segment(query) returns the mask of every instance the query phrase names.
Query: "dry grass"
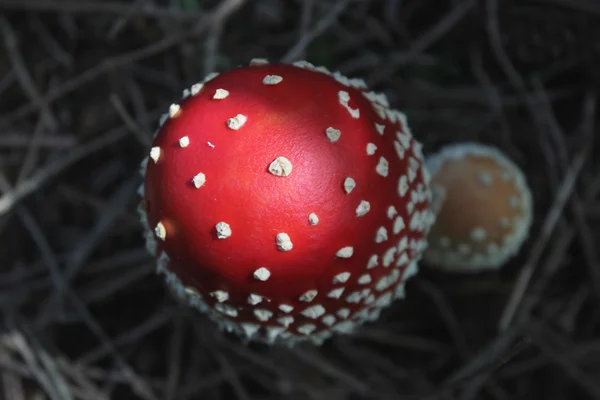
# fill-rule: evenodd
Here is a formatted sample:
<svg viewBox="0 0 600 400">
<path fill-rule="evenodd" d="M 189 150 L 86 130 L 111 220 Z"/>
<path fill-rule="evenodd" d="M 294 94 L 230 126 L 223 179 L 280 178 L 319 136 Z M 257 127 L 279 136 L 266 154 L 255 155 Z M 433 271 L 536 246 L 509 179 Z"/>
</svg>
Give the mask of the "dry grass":
<svg viewBox="0 0 600 400">
<path fill-rule="evenodd" d="M 597 133 L 600 47 L 600 8 L 594 0 L 248 0 L 196 1 L 0 0 L 0 233 L 3 243 L 0 249 L 0 393 L 4 399 L 145 399 L 185 400 L 190 399 L 461 399 L 600 399 L 600 266 L 599 261 L 600 183 Z M 365 327 L 354 336 L 331 339 L 321 349 L 303 345 L 294 349 L 247 346 L 216 331 L 204 318 L 175 304 L 153 272 L 153 262 L 144 250 L 136 212 L 139 161 L 146 152 L 160 113 L 188 86 L 214 70 L 226 70 L 254 57 L 291 61 L 302 57 L 352 76 L 365 77 L 373 87 L 386 93 L 395 106 L 406 111 L 414 131 L 429 153 L 445 143 L 472 140 L 497 145 L 524 168 L 535 195 L 536 220 L 531 237 L 521 254 L 497 274 L 463 277 L 444 275 L 425 269 L 408 284 L 406 301 L 395 303 L 378 322 Z"/>
</svg>

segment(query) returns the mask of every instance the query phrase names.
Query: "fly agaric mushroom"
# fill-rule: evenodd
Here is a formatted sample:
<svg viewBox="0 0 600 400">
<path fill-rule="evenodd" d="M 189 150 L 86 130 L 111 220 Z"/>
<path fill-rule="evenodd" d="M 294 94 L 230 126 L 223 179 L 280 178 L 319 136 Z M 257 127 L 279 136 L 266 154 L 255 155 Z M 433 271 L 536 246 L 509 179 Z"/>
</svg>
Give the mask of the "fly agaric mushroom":
<svg viewBox="0 0 600 400">
<path fill-rule="evenodd" d="M 426 167 L 431 175 L 431 188 L 433 195 L 432 210 L 437 216 L 435 225 L 431 229 L 428 238 L 429 246 L 424 253 L 424 260 L 433 267 L 450 271 L 465 272 L 475 272 L 499 268 L 518 251 L 528 234 L 532 220 L 532 197 L 524 175 L 517 165 L 496 148 L 468 142 L 445 146 L 437 154 L 427 157 Z"/>
<path fill-rule="evenodd" d="M 403 113 L 390 109 L 385 96 L 368 91 L 362 80 L 350 79 L 309 63 L 270 64 L 265 60 L 253 60 L 250 65 L 209 77 L 185 91 L 181 103 L 172 105 L 156 134 L 148 158 L 142 163 L 143 185 L 139 190 L 143 197 L 139 209 L 146 232 L 147 249 L 159 259 L 157 269 L 179 299 L 206 313 L 224 329 L 255 341 L 293 343 L 304 340 L 320 343 L 334 332 L 349 333 L 359 324 L 377 318 L 381 310 L 403 294 L 405 280 L 415 273 L 426 242 L 425 237 L 434 218 L 429 209 L 430 194 L 420 145 L 411 135 Z"/>
</svg>

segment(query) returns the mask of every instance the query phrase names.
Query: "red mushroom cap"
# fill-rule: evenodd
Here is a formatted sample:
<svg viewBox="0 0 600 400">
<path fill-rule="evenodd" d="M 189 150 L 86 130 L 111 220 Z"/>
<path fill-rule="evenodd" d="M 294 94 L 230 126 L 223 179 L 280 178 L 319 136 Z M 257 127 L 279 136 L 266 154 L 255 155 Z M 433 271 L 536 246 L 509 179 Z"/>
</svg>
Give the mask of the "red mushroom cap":
<svg viewBox="0 0 600 400">
<path fill-rule="evenodd" d="M 377 318 L 381 309 L 390 304 L 394 297 L 402 297 L 405 279 L 416 272 L 416 263 L 426 245 L 425 236 L 434 218 L 429 209 L 430 194 L 420 144 L 413 139 L 402 113 L 390 109 L 384 96 L 367 91 L 363 81 L 349 79 L 306 62 L 287 65 L 255 60 L 248 66 L 215 75 L 185 91 L 183 101 L 171 107 L 154 140 L 148 161 L 143 164 L 144 184 L 141 211 L 149 251 L 159 258 L 158 268 L 178 297 L 208 314 L 225 329 L 246 337 L 272 343 L 279 340 L 289 343 L 309 339 L 319 343 L 335 331 L 348 333 L 359 323 Z"/>
</svg>

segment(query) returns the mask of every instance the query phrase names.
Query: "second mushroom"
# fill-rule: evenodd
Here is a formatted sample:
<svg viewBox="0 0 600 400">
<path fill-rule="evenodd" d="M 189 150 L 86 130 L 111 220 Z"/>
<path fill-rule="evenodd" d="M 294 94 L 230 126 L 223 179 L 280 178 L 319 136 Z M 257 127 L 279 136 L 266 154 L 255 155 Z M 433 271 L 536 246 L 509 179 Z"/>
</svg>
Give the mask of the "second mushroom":
<svg viewBox="0 0 600 400">
<path fill-rule="evenodd" d="M 432 267 L 452 272 L 475 272 L 495 270 L 504 265 L 509 258 L 516 254 L 527 237 L 532 221 L 533 210 L 531 193 L 524 175 L 518 166 L 499 150 L 491 146 L 470 142 L 447 145 L 427 158 L 426 165 L 431 175 L 431 186 L 433 194 L 432 210 L 437 214 L 436 224 L 432 228 L 428 238 L 429 246 L 423 257 Z"/>
</svg>

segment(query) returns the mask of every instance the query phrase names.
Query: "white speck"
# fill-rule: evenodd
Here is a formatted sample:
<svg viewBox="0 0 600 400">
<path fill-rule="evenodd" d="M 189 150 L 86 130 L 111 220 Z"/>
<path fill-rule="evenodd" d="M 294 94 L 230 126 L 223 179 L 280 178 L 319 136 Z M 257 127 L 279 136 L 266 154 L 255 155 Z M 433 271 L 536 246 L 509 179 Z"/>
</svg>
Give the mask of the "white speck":
<svg viewBox="0 0 600 400">
<path fill-rule="evenodd" d="M 390 274 L 384 277 L 385 281 L 386 282 L 378 282 L 378 288 L 377 286 L 375 290 L 382 291 L 386 290 L 397 282 L 400 278 L 402 276 L 404 281 L 406 279 L 403 275 L 403 273 L 399 270 L 401 269 L 393 269 Z"/>
<path fill-rule="evenodd" d="M 412 216 L 412 217 L 409 224 L 409 229 L 412 231 L 420 231 L 423 224 L 422 218 L 421 216 L 421 212 L 417 210 Z"/>
<path fill-rule="evenodd" d="M 340 258 L 348 258 L 352 257 L 353 253 L 353 247 L 349 246 L 346 246 L 337 251 L 336 256 Z"/>
<path fill-rule="evenodd" d="M 228 127 L 233 130 L 238 130 L 245 124 L 247 120 L 246 116 L 242 114 L 239 114 L 234 117 L 228 119 L 227 122 Z"/>
<path fill-rule="evenodd" d="M 263 84 L 268 85 L 275 85 L 280 83 L 284 79 L 280 76 L 276 75 L 266 75 L 263 79 Z"/>
<path fill-rule="evenodd" d="M 350 86 L 350 81 L 346 76 L 342 75 L 339 71 L 335 71 L 333 74 L 334 79 L 340 83 L 346 86 Z"/>
<path fill-rule="evenodd" d="M 376 233 L 375 242 L 377 243 L 381 243 L 387 240 L 388 238 L 388 232 L 386 228 L 382 226 L 380 227 L 379 227 Z"/>
<path fill-rule="evenodd" d="M 363 274 L 362 277 L 361 275 L 357 281 L 357 283 L 361 285 L 365 285 L 371 283 L 372 280 L 370 275 L 368 274 Z"/>
<path fill-rule="evenodd" d="M 413 190 L 410 195 L 412 203 L 420 203 L 421 199 L 420 201 L 421 196 L 420 192 L 417 190 Z"/>
<path fill-rule="evenodd" d="M 320 317 L 325 314 L 326 310 L 322 305 L 318 304 L 317 304 L 302 310 L 301 314 L 308 318 L 315 319 L 319 318 Z"/>
<path fill-rule="evenodd" d="M 241 326 L 244 331 L 245 335 L 249 338 L 255 335 L 258 330 L 259 330 L 260 326 L 260 325 L 257 324 L 243 323 L 242 322 Z"/>
<path fill-rule="evenodd" d="M 187 88 L 185 88 L 182 93 L 182 99 L 185 99 L 190 96 L 190 90 Z"/>
<path fill-rule="evenodd" d="M 425 184 L 429 186 L 431 182 L 431 173 L 428 168 L 423 168 L 422 171 L 423 180 Z"/>
<path fill-rule="evenodd" d="M 309 69 L 315 69 L 316 67 L 311 63 L 305 60 L 299 60 L 294 62 L 293 61 L 293 65 L 300 68 Z"/>
<path fill-rule="evenodd" d="M 327 297 L 332 298 L 339 299 L 345 290 L 345 288 L 341 287 L 340 288 L 336 288 L 330 291 L 327 295 Z"/>
<path fill-rule="evenodd" d="M 210 293 L 210 295 L 216 299 L 219 303 L 222 303 L 228 300 L 229 298 L 229 293 L 225 291 L 221 290 L 217 290 Z"/>
<path fill-rule="evenodd" d="M 318 292 L 317 290 L 308 290 L 299 297 L 299 300 L 305 302 L 310 302 L 317 296 Z"/>
<path fill-rule="evenodd" d="M 410 202 L 408 202 L 406 206 L 407 212 L 410 216 L 414 211 L 415 205 L 411 200 Z"/>
<path fill-rule="evenodd" d="M 229 305 L 220 303 L 216 303 L 214 307 L 216 310 L 231 317 L 237 317 L 238 315 L 238 310 L 233 307 Z"/>
<path fill-rule="evenodd" d="M 286 233 L 278 233 L 276 236 L 276 242 L 277 248 L 281 251 L 288 251 L 292 249 L 293 248 L 293 244 L 288 234 Z"/>
<path fill-rule="evenodd" d="M 408 245 L 408 240 L 406 236 L 403 236 L 399 241 L 397 247 L 398 252 L 402 252 L 407 249 Z"/>
<path fill-rule="evenodd" d="M 393 220 L 394 218 L 398 213 L 394 205 L 388 207 L 387 214 L 388 219 Z"/>
<path fill-rule="evenodd" d="M 405 228 L 405 224 L 404 220 L 402 216 L 397 216 L 394 222 L 393 231 L 394 234 L 398 234 Z"/>
<path fill-rule="evenodd" d="M 199 297 L 201 296 L 199 292 L 199 291 L 192 287 L 186 287 L 185 290 L 185 292 L 188 296 L 193 297 Z"/>
<path fill-rule="evenodd" d="M 399 131 L 397 131 L 396 134 L 396 136 L 404 148 L 408 150 L 410 148 L 411 136 L 410 134 Z"/>
<path fill-rule="evenodd" d="M 336 317 L 330 314 L 325 316 L 321 320 L 324 325 L 331 326 L 336 322 Z"/>
<path fill-rule="evenodd" d="M 179 116 L 181 113 L 181 109 L 179 105 L 177 104 L 171 104 L 171 106 L 169 108 L 169 115 L 171 118 L 175 118 Z"/>
<path fill-rule="evenodd" d="M 416 157 L 420 160 L 424 160 L 423 150 L 423 146 L 420 142 L 414 141 L 413 144 L 413 151 Z"/>
<path fill-rule="evenodd" d="M 439 243 L 442 248 L 449 248 L 451 245 L 451 240 L 450 238 L 446 236 L 442 236 L 439 240 Z"/>
<path fill-rule="evenodd" d="M 334 284 L 343 283 L 347 282 L 352 273 L 348 272 L 343 272 L 334 276 L 332 281 Z"/>
<path fill-rule="evenodd" d="M 359 303 L 362 299 L 362 297 L 361 292 L 357 291 L 355 291 L 346 297 L 346 302 L 351 303 Z"/>
<path fill-rule="evenodd" d="M 218 76 L 219 76 L 219 73 L 215 72 L 212 72 L 210 73 L 204 77 L 203 81 L 204 83 L 208 82 L 212 80 Z"/>
<path fill-rule="evenodd" d="M 222 222 L 220 222 L 216 224 L 215 229 L 216 227 L 217 237 L 219 239 L 224 239 L 230 237 L 232 233 L 232 231 L 228 223 Z"/>
<path fill-rule="evenodd" d="M 376 298 L 374 298 L 376 297 L 372 294 L 368 296 L 366 300 L 365 298 L 364 304 L 370 305 L 370 304 L 374 303 Z M 364 309 L 364 311 L 369 311 L 366 309 Z"/>
<path fill-rule="evenodd" d="M 307 336 L 311 334 L 316 328 L 316 325 L 312 324 L 305 324 L 298 327 L 297 330 L 300 333 Z"/>
<path fill-rule="evenodd" d="M 475 227 L 470 233 L 470 239 L 476 242 L 481 242 L 485 241 L 487 237 L 487 233 L 485 229 L 481 227 Z"/>
<path fill-rule="evenodd" d="M 347 177 L 344 181 L 343 185 L 344 187 L 345 192 L 348 194 L 356 187 L 356 183 L 354 179 L 350 177 Z"/>
<path fill-rule="evenodd" d="M 214 143 L 213 145 L 209 140 L 207 143 L 208 146 L 214 149 L 215 147 Z"/>
<path fill-rule="evenodd" d="M 377 283 L 375 286 L 375 290 L 380 292 L 386 290 L 390 287 L 392 283 L 390 277 L 388 276 L 383 276 Z M 392 271 L 396 271 L 398 270 L 394 270 Z"/>
<path fill-rule="evenodd" d="M 379 255 L 373 254 L 369 259 L 367 265 L 367 269 L 372 269 L 379 265 L 378 256 Z"/>
<path fill-rule="evenodd" d="M 398 141 L 394 141 L 394 147 L 397 155 L 400 160 L 403 160 L 404 158 L 405 150 Z"/>
<path fill-rule="evenodd" d="M 159 120 L 159 126 L 162 127 L 166 121 L 167 121 L 169 117 L 169 113 L 162 113 Z"/>
<path fill-rule="evenodd" d="M 406 252 L 402 252 L 401 254 L 396 261 L 395 266 L 398 267 L 408 264 L 410 260 Z"/>
<path fill-rule="evenodd" d="M 337 316 L 341 318 L 348 318 L 350 314 L 350 309 L 346 308 L 340 308 L 336 313 Z"/>
<path fill-rule="evenodd" d="M 382 105 L 372 102 L 371 105 L 374 110 L 382 120 L 386 118 L 386 114 L 385 109 Z"/>
<path fill-rule="evenodd" d="M 254 295 L 253 293 L 249 295 L 247 300 L 249 304 L 254 305 L 261 303 L 263 299 L 262 296 L 255 294 Z"/>
<path fill-rule="evenodd" d="M 146 173 L 149 157 L 144 157 L 144 158 L 140 164 L 140 168 L 139 172 L 141 176 L 144 176 Z"/>
<path fill-rule="evenodd" d="M 160 239 L 164 241 L 166 238 L 166 230 L 162 222 L 158 222 L 154 230 L 156 236 Z"/>
<path fill-rule="evenodd" d="M 290 305 L 286 304 L 280 304 L 278 308 L 283 312 L 288 313 L 292 311 L 293 311 L 294 307 Z"/>
<path fill-rule="evenodd" d="M 249 65 L 252 66 L 260 66 L 269 64 L 269 62 L 267 59 L 263 58 L 253 58 L 252 60 L 251 58 Z"/>
<path fill-rule="evenodd" d="M 217 88 L 213 96 L 213 99 L 218 99 L 216 100 L 224 99 L 229 96 L 229 91 L 219 88 L 218 90 Z"/>
<path fill-rule="evenodd" d="M 380 125 L 382 124 L 375 123 L 375 127 L 377 131 L 380 135 L 384 135 L 385 125 Z"/>
<path fill-rule="evenodd" d="M 266 268 L 265 267 L 261 267 L 256 270 L 255 270 L 253 275 L 255 279 L 262 281 L 264 281 L 268 280 L 271 275 L 270 271 Z"/>
<path fill-rule="evenodd" d="M 312 214 L 309 214 L 308 218 L 310 225 L 314 225 L 313 226 L 318 224 L 319 220 L 318 216 L 314 213 L 310 213 Z"/>
<path fill-rule="evenodd" d="M 385 94 L 383 93 L 375 93 L 375 101 L 382 105 L 386 107 L 389 107 L 390 105 L 388 100 Z"/>
<path fill-rule="evenodd" d="M 264 322 L 269 320 L 273 315 L 274 314 L 270 311 L 265 309 L 256 309 L 252 311 L 258 320 Z"/>
<path fill-rule="evenodd" d="M 201 83 L 197 83 L 193 85 L 192 85 L 190 89 L 190 92 L 192 96 L 196 96 L 202 90 L 204 85 Z"/>
<path fill-rule="evenodd" d="M 282 316 L 277 319 L 277 322 L 287 328 L 287 327 L 293 323 L 294 323 L 294 318 L 291 316 Z"/>
<path fill-rule="evenodd" d="M 488 172 L 486 172 L 482 171 L 477 174 L 477 178 L 480 184 L 486 187 L 490 187 L 492 185 L 493 181 L 492 175 Z"/>
<path fill-rule="evenodd" d="M 368 143 L 366 149 L 367 156 L 368 155 L 374 155 L 377 149 L 377 146 L 373 143 Z"/>
<path fill-rule="evenodd" d="M 193 183 L 196 188 L 199 188 L 203 186 L 206 182 L 206 177 L 204 173 L 199 173 L 193 177 L 192 180 Z"/>
<path fill-rule="evenodd" d="M 323 66 L 318 66 L 314 67 L 316 71 L 317 71 L 323 74 L 327 75 L 331 75 L 331 71 L 325 67 Z"/>
<path fill-rule="evenodd" d="M 145 238 L 145 248 L 150 255 L 154 256 L 156 255 L 157 245 L 155 238 L 152 232 L 148 231 L 144 234 Z"/>
<path fill-rule="evenodd" d="M 402 175 L 399 179 L 397 188 L 398 194 L 400 197 L 404 197 L 408 191 L 409 187 L 408 180 L 406 175 Z"/>
<path fill-rule="evenodd" d="M 410 178 L 410 176 L 409 176 L 409 180 L 412 182 L 416 177 L 417 172 L 421 165 L 420 161 L 413 157 L 409 157 L 408 162 L 409 160 L 409 175 L 412 170 L 415 177 L 414 178 Z"/>
<path fill-rule="evenodd" d="M 391 265 L 394 260 L 395 254 L 396 256 L 397 248 L 395 247 L 391 247 L 384 253 L 383 258 L 382 265 L 387 268 Z"/>
<path fill-rule="evenodd" d="M 376 304 L 379 307 L 386 307 L 390 305 L 393 299 L 393 293 L 391 292 L 387 292 L 377 299 Z"/>
<path fill-rule="evenodd" d="M 328 127 L 325 132 L 327 137 L 329 140 L 329 141 L 333 143 L 338 141 L 340 139 L 341 135 L 341 131 L 332 127 Z"/>
<path fill-rule="evenodd" d="M 356 212 L 356 216 L 361 217 L 367 214 L 370 210 L 370 204 L 368 201 L 362 200 L 357 207 L 355 211 Z"/>
<path fill-rule="evenodd" d="M 414 168 L 409 167 L 408 172 L 408 178 L 411 183 L 416 179 L 417 175 L 417 169 L 412 169 Z"/>
<path fill-rule="evenodd" d="M 352 87 L 359 89 L 367 89 L 367 85 L 365 81 L 363 79 L 359 78 L 350 78 L 349 80 Z"/>
<path fill-rule="evenodd" d="M 267 339 L 268 343 L 274 343 L 278 336 L 285 332 L 285 328 L 271 326 L 267 326 L 269 327 L 266 327 Z"/>
<path fill-rule="evenodd" d="M 153 147 L 152 147 L 150 151 L 150 158 L 155 162 L 153 163 L 157 163 L 161 155 L 161 148 L 157 146 Z"/>
<path fill-rule="evenodd" d="M 287 158 L 280 156 L 275 159 L 269 166 L 268 169 L 270 173 L 276 176 L 290 176 L 293 167 L 291 162 Z"/>
<path fill-rule="evenodd" d="M 187 136 L 182 136 L 184 137 L 180 138 L 178 142 L 180 147 L 182 148 L 186 148 L 190 143 L 189 137 Z"/>
<path fill-rule="evenodd" d="M 387 177 L 389 172 L 389 164 L 387 160 L 383 157 L 380 157 L 379 161 L 376 167 L 376 172 L 380 175 L 384 177 Z"/>
<path fill-rule="evenodd" d="M 349 105 L 350 97 L 348 92 L 344 91 L 339 91 L 338 94 L 338 100 L 341 105 L 346 108 L 352 117 L 356 119 L 360 117 L 360 110 L 358 109 L 352 109 Z"/>
</svg>

